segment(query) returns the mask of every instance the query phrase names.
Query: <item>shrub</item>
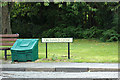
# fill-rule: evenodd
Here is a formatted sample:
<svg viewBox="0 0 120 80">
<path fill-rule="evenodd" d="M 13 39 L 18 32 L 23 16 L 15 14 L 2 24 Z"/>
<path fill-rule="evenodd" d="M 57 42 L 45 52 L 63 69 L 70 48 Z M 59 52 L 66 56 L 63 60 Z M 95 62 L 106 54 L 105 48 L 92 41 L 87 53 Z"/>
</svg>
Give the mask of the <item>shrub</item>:
<svg viewBox="0 0 120 80">
<path fill-rule="evenodd" d="M 83 38 L 87 39 L 90 38 L 99 38 L 101 34 L 101 33 L 104 31 L 96 28 L 96 27 L 92 27 L 89 29 L 84 30 L 83 34 Z"/>
<path fill-rule="evenodd" d="M 43 32 L 42 35 L 42 37 L 55 37 L 57 38 L 64 37 L 62 38 L 67 37 L 80 38 L 82 38 L 82 32 L 83 32 L 82 28 L 78 28 L 71 26 L 65 28 L 57 27 L 53 28 Z"/>
<path fill-rule="evenodd" d="M 118 41 L 119 34 L 114 30 L 113 29 L 109 29 L 109 30 L 103 32 L 101 37 L 100 40 L 105 41 L 111 42 L 112 41 Z"/>
</svg>

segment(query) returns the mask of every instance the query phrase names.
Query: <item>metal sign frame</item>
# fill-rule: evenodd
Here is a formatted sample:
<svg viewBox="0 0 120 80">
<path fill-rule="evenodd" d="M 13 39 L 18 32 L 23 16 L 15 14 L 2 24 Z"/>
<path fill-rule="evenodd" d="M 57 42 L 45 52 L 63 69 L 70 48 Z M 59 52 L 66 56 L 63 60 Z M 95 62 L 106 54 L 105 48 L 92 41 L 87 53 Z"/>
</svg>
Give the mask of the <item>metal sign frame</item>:
<svg viewBox="0 0 120 80">
<path fill-rule="evenodd" d="M 47 50 L 48 46 L 47 48 L 48 43 L 68 43 L 68 59 L 70 59 L 70 43 L 74 42 L 73 41 L 73 38 L 47 38 L 42 38 L 42 41 L 40 42 L 45 43 L 46 43 L 46 58 L 48 58 L 48 56 L 47 52 L 48 52 Z M 54 39 L 54 40 L 54 41 L 43 41 L 45 39 Z M 62 40 L 62 39 L 66 40 L 64 39 L 69 39 L 69 41 L 57 41 L 58 40 Z M 55 39 L 57 40 L 55 41 Z"/>
</svg>

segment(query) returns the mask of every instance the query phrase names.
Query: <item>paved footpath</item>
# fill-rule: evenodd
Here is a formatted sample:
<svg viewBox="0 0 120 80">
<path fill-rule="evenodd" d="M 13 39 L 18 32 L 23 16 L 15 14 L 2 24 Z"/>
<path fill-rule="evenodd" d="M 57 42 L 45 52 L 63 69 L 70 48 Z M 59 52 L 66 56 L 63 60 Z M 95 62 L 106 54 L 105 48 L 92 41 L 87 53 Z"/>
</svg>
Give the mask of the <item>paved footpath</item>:
<svg viewBox="0 0 120 80">
<path fill-rule="evenodd" d="M 120 66 L 116 63 L 65 63 L 61 62 L 55 63 L 33 63 L 29 62 L 27 63 L 23 63 L 7 64 L 1 64 L 0 70 L 1 68 L 2 70 L 0 76 L 1 79 L 4 80 L 110 80 L 108 79 L 113 80 L 118 80 L 118 74 L 119 76 L 118 72 L 119 68 L 117 67 Z"/>
<path fill-rule="evenodd" d="M 96 79 L 100 79 L 104 78 L 109 79 L 114 79 L 112 78 L 117 79 L 118 77 L 118 72 L 110 72 L 112 73 L 104 72 L 77 72 L 79 73 L 73 72 L 20 72 L 22 71 L 18 72 L 12 71 L 8 72 L 4 71 L 3 73 L 2 71 L 2 78 L 37 78 L 41 79 L 45 78 L 43 79 L 51 78 L 56 79 L 56 80 L 60 78 L 69 79 L 71 78 L 76 79 L 82 79 L 83 77 L 83 79 L 87 78 Z"/>
</svg>

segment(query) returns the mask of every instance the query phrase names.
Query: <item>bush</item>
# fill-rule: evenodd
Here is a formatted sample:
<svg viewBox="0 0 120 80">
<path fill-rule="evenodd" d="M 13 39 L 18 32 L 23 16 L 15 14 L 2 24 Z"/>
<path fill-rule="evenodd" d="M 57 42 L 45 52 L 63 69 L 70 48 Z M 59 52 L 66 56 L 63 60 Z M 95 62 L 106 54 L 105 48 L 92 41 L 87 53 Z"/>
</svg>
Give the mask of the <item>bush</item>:
<svg viewBox="0 0 120 80">
<path fill-rule="evenodd" d="M 54 31 L 55 33 L 54 29 L 49 29 L 48 31 L 44 31 L 42 34 L 42 37 L 46 38 L 49 37 L 47 38 L 51 37 L 54 37 Z"/>
<path fill-rule="evenodd" d="M 101 37 L 100 40 L 109 42 L 114 41 L 118 41 L 119 35 L 115 30 L 111 29 L 108 30 L 103 32 Z"/>
<path fill-rule="evenodd" d="M 84 30 L 83 34 L 83 38 L 87 39 L 90 38 L 99 38 L 101 34 L 101 33 L 104 31 L 96 28 L 96 27 L 92 27 L 89 29 Z"/>
<path fill-rule="evenodd" d="M 84 38 L 82 36 L 82 32 L 83 32 L 82 28 L 78 28 L 71 26 L 64 28 L 58 27 L 51 29 L 48 30 L 43 32 L 42 35 L 42 37 L 51 37 L 62 38 L 63 36 L 63 38 L 67 37 L 80 38 Z"/>
</svg>

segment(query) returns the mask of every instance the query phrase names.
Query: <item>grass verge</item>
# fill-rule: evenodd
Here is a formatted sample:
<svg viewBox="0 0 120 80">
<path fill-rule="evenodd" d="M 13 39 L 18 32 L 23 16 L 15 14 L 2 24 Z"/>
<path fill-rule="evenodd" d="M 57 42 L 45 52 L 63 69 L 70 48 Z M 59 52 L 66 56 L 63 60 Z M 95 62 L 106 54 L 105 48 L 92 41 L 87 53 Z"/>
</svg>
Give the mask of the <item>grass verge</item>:
<svg viewBox="0 0 120 80">
<path fill-rule="evenodd" d="M 118 42 L 103 42 L 95 40 L 81 39 L 75 39 L 73 43 L 70 43 L 70 47 L 71 59 L 67 59 L 68 51 L 67 53 L 68 49 L 67 51 L 68 48 L 67 43 L 48 43 L 48 59 L 45 59 L 46 50 L 45 43 L 41 43 L 41 41 L 39 41 L 39 59 L 36 61 L 34 62 L 85 62 L 102 63 L 117 63 L 118 61 Z M 11 60 L 11 57 L 7 58 L 10 60 Z M 1 55 L 3 59 L 3 57 L 5 55 Z M 11 52 L 9 51 L 8 51 L 9 53 Z M 3 51 L 2 52 L 3 54 Z"/>
</svg>

